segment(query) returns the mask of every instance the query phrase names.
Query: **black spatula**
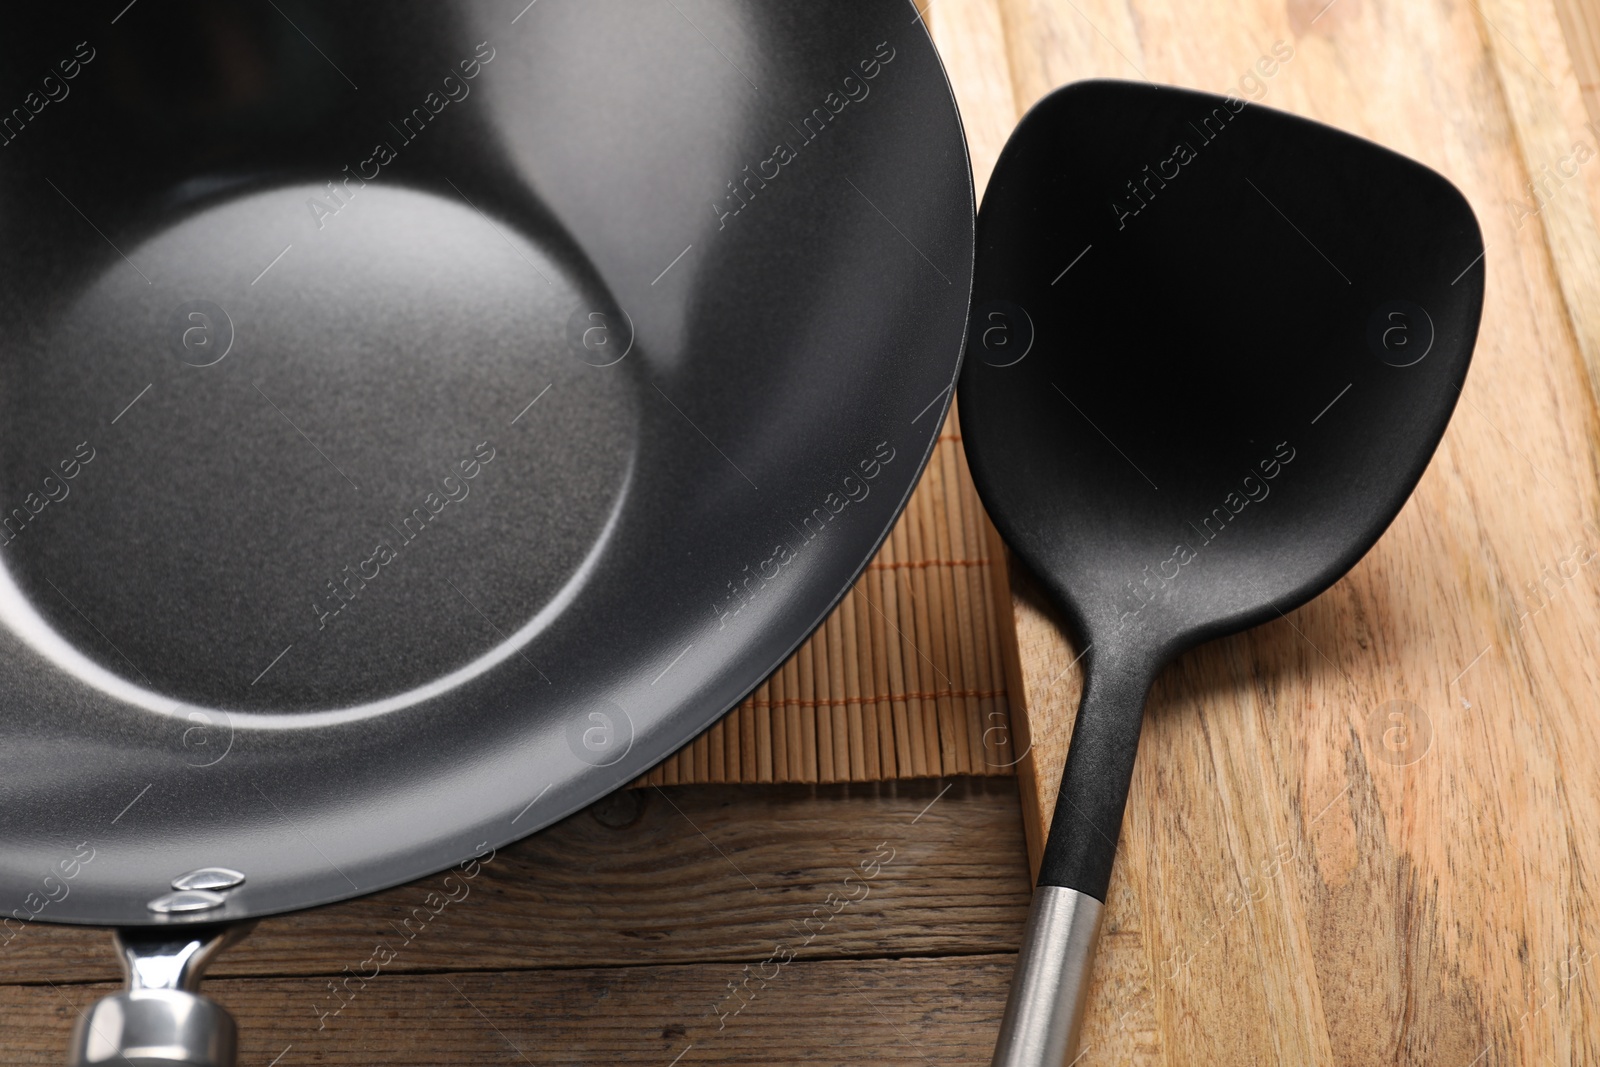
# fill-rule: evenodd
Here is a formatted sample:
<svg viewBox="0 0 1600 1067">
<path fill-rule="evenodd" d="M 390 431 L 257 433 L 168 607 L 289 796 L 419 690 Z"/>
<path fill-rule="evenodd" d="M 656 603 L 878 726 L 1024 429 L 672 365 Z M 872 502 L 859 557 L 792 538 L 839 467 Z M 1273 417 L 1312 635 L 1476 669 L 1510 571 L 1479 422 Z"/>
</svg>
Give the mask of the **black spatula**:
<svg viewBox="0 0 1600 1067">
<path fill-rule="evenodd" d="M 1130 83 L 1084 82 L 1056 91 L 1025 116 L 999 160 L 980 211 L 973 322 L 959 394 L 966 451 L 978 489 L 1001 534 L 1059 604 L 1082 649 L 1087 679 L 994 1064 L 1060 1067 L 1074 1042 L 1102 904 L 1106 894 L 1150 684 L 1158 671 L 1185 649 L 1288 613 L 1334 583 L 1370 548 L 1405 503 L 1442 436 L 1468 369 L 1483 298 L 1483 244 L 1471 209 L 1445 178 L 1384 148 L 1318 124 L 1229 98 Z"/>
</svg>

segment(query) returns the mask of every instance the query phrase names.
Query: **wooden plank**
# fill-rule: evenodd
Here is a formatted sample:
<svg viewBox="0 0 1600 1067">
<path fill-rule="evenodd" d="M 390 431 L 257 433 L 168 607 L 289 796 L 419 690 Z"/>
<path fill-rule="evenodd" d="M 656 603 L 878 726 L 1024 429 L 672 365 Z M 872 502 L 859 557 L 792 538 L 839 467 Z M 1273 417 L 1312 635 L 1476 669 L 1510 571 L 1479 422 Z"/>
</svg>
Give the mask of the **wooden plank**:
<svg viewBox="0 0 1600 1067">
<path fill-rule="evenodd" d="M 1600 9 L 1585 0 L 1559 0 L 1554 6 L 1556 16 L 1563 30 L 1564 43 L 1571 57 L 1574 73 L 1590 119 L 1600 121 Z"/>
<path fill-rule="evenodd" d="M 353 994 L 339 1016 L 325 1015 L 331 996 L 323 979 L 307 978 L 209 982 L 206 990 L 234 1013 L 242 1028 L 241 1065 L 299 1067 L 310 1064 L 409 1067 L 498 1064 L 642 1063 L 662 1067 L 711 1063 L 949 1065 L 986 1063 L 1003 1005 L 1012 956 L 979 956 L 932 960 L 863 960 L 759 964 L 750 970 L 735 964 L 417 975 L 379 974 L 364 986 L 352 981 Z M 0 987 L 0 1015 L 7 1019 L 7 1063 L 23 1067 L 59 1065 L 76 1012 L 111 986 Z"/>
<path fill-rule="evenodd" d="M 763 959 L 834 894 L 861 895 L 814 939 L 796 949 L 798 957 L 965 955 L 1014 951 L 1027 905 L 1028 889 L 1014 783 L 1007 778 L 822 787 L 702 786 L 621 793 L 499 853 L 473 880 L 438 875 L 358 900 L 266 921 L 212 967 L 216 976 L 333 975 L 366 959 L 379 940 L 396 950 L 389 972 L 612 966 Z M 105 932 L 34 924 L 0 949 L 0 984 L 114 979 L 120 973 Z M 881 844 L 892 857 L 864 889 L 840 885 Z"/>
<path fill-rule="evenodd" d="M 1478 212 L 1488 250 L 1486 312 L 1475 365 L 1440 453 L 1392 530 L 1344 582 L 1288 619 L 1186 656 L 1153 690 L 1121 844 L 1080 1063 L 1576 1064 L 1600 1060 L 1591 981 L 1600 913 L 1584 886 L 1600 855 L 1593 826 L 1600 811 L 1600 739 L 1591 707 L 1600 668 L 1600 604 L 1591 563 L 1600 547 L 1595 451 L 1600 262 L 1594 235 L 1600 166 L 1582 165 L 1528 218 L 1529 183 L 1596 140 L 1582 107 L 1583 84 L 1571 56 L 1600 56 L 1593 38 L 1569 52 L 1560 29 L 1595 25 L 1593 11 L 1547 0 L 1360 0 L 1171 4 L 1149 0 L 941 0 L 951 24 L 1001 24 L 1016 104 L 1025 106 L 1056 85 L 1088 76 L 1142 77 L 1252 97 L 1371 137 L 1437 168 L 1461 187 Z M 1074 650 L 1032 582 L 1013 570 L 1008 598 L 1015 742 L 1029 750 L 1020 781 L 1035 849 L 1051 806 L 1080 685 Z M 1278 41 L 1294 48 L 1291 60 L 1260 64 Z"/>
<path fill-rule="evenodd" d="M 1589 166 L 1600 154 L 1600 129 L 1586 100 L 1600 107 L 1600 99 L 1584 89 L 1584 67 L 1590 80 L 1600 73 L 1600 19 L 1584 7 L 1566 0 L 1489 0 L 1477 10 L 1491 33 L 1486 35 L 1524 166 L 1526 184 L 1506 206 L 1515 228 L 1537 227 L 1555 264 L 1566 319 L 1587 372 L 1592 395 L 1600 396 L 1600 234 L 1596 225 L 1596 207 L 1600 202 L 1600 167 Z"/>
</svg>

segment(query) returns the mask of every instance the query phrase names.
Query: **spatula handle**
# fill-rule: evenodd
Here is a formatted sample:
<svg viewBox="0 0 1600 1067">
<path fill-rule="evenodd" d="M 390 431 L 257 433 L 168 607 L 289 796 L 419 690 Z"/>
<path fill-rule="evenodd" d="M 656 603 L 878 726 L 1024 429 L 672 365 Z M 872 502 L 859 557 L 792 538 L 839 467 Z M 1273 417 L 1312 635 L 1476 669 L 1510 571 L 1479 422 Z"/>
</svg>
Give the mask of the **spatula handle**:
<svg viewBox="0 0 1600 1067">
<path fill-rule="evenodd" d="M 1064 1067 L 1077 1043 L 1097 936 L 1136 753 L 1152 671 L 1119 669 L 1103 659 L 1090 663 L 1034 897 L 992 1067 Z"/>
</svg>

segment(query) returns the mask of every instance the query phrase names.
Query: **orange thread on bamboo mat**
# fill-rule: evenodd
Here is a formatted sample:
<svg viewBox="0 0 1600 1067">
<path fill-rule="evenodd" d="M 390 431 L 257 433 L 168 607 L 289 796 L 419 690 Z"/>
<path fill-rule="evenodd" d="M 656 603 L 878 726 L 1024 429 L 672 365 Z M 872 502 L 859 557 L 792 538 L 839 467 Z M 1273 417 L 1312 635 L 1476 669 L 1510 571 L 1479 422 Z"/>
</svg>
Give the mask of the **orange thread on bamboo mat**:
<svg viewBox="0 0 1600 1067">
<path fill-rule="evenodd" d="M 941 698 L 960 699 L 985 699 L 1005 696 L 1005 690 L 946 690 L 929 692 L 910 692 L 873 696 L 813 699 L 791 698 L 764 701 L 757 699 L 747 700 L 745 704 L 756 708 L 827 707 L 846 706 L 856 704 L 877 704 L 908 700 L 936 700 Z"/>
<path fill-rule="evenodd" d="M 933 559 L 909 561 L 875 562 L 869 565 L 868 570 L 892 570 L 912 568 L 922 568 L 938 566 L 955 567 L 964 567 L 987 566 L 991 561 L 983 557 L 978 559 Z"/>
</svg>

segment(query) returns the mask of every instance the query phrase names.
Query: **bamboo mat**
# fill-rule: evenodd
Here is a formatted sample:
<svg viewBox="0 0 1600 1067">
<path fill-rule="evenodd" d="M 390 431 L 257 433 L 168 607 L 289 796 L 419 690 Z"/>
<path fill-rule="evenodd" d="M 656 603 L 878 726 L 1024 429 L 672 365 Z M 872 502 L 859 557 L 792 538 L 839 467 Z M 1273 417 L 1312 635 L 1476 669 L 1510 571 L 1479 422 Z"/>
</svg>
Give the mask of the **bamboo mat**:
<svg viewBox="0 0 1600 1067">
<path fill-rule="evenodd" d="M 881 550 L 825 623 L 785 664 L 736 709 L 639 780 L 637 786 L 713 782 L 828 782 L 1015 773 L 989 551 L 988 522 L 968 473 L 954 405 L 930 462 L 902 517 Z"/>
</svg>

